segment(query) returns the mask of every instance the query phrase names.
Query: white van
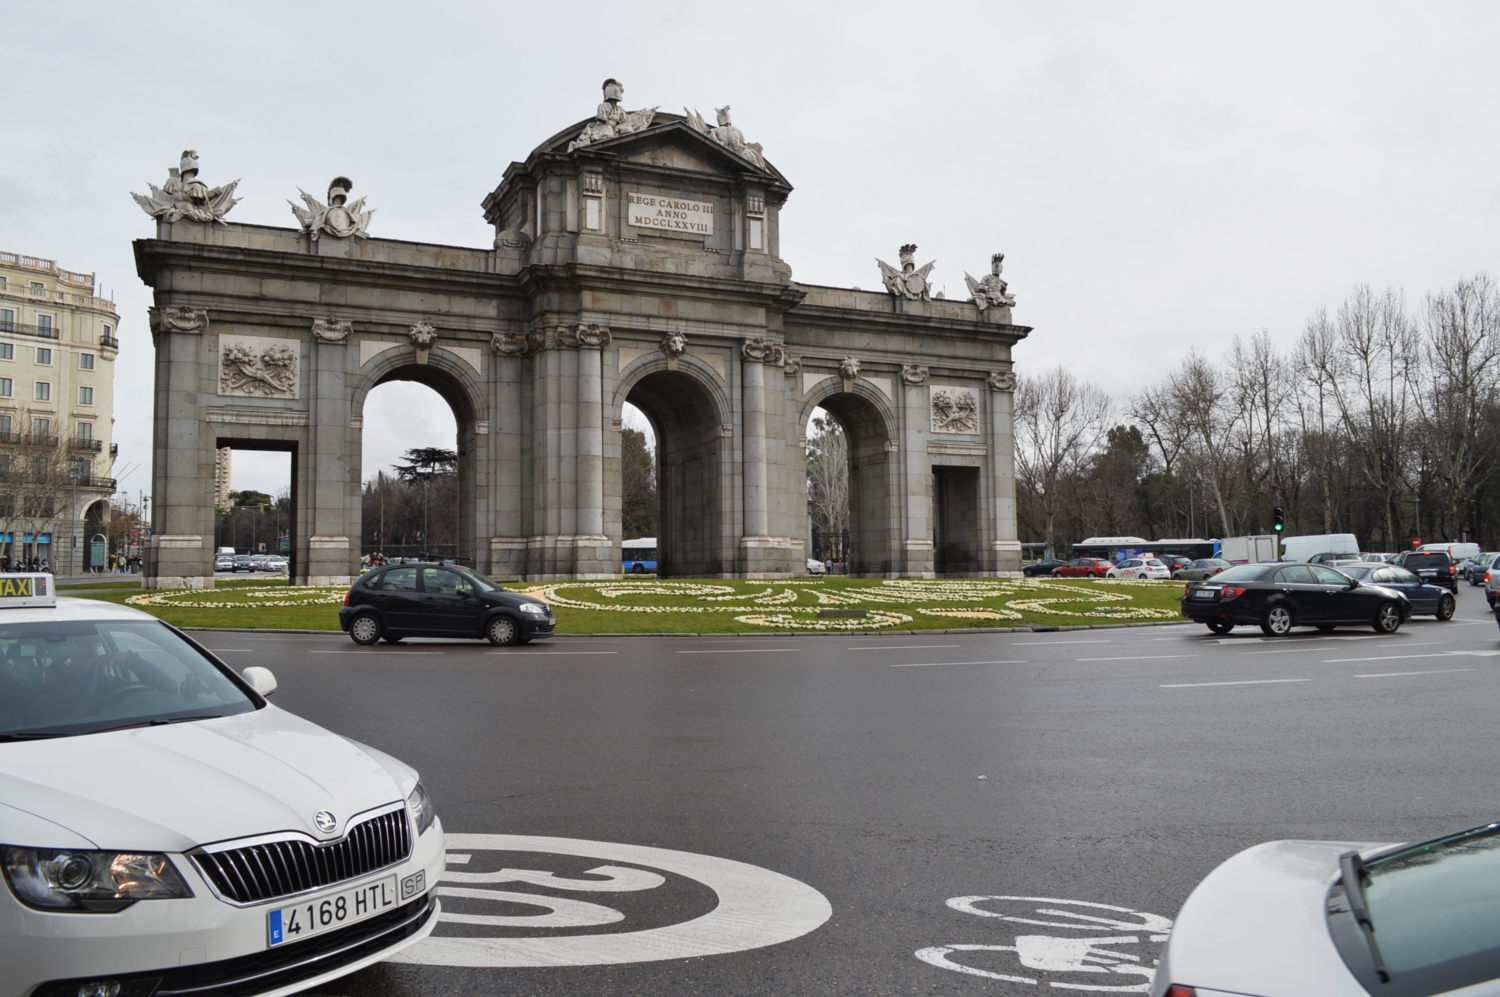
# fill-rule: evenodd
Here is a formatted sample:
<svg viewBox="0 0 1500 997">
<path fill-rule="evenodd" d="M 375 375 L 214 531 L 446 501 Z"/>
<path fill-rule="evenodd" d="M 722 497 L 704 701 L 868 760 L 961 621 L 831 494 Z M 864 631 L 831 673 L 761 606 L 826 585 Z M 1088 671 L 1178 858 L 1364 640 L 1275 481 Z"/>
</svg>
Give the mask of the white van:
<svg viewBox="0 0 1500 997">
<path fill-rule="evenodd" d="M 1425 551 L 1434 551 L 1447 553 L 1454 564 L 1457 564 L 1472 557 L 1476 557 L 1483 551 L 1478 543 L 1451 542 L 1423 544 L 1419 549 Z"/>
<path fill-rule="evenodd" d="M 1352 534 L 1327 534 L 1306 536 L 1286 537 L 1282 540 L 1283 550 L 1280 560 L 1301 562 L 1321 553 L 1347 554 L 1351 557 L 1358 557 L 1360 550 L 1356 537 Z"/>
</svg>

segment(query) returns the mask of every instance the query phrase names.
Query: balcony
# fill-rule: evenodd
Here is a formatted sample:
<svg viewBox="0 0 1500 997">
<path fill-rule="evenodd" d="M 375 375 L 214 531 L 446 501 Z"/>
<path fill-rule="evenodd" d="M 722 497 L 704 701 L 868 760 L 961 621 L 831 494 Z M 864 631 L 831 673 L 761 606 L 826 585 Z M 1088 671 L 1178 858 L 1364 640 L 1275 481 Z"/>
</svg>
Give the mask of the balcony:
<svg viewBox="0 0 1500 997">
<path fill-rule="evenodd" d="M 71 450 L 98 453 L 102 452 L 103 446 L 103 442 L 97 439 L 77 437 L 69 440 L 68 446 Z"/>
<path fill-rule="evenodd" d="M 12 322 L 0 322 L 0 333 L 6 333 L 26 335 L 55 340 L 59 338 L 57 327 L 53 326 L 40 326 L 32 324 Z"/>
<path fill-rule="evenodd" d="M 106 348 L 118 350 L 120 344 L 117 338 L 106 335 L 101 335 L 99 344 L 102 348 Z"/>
<path fill-rule="evenodd" d="M 110 458 L 114 458 L 118 457 L 119 449 L 119 445 L 115 443 L 111 443 L 109 451 Z"/>
<path fill-rule="evenodd" d="M 28 434 L 12 434 L 14 440 L 22 446 L 49 449 L 56 449 L 59 444 L 59 437 L 52 433 L 30 433 Z"/>
</svg>

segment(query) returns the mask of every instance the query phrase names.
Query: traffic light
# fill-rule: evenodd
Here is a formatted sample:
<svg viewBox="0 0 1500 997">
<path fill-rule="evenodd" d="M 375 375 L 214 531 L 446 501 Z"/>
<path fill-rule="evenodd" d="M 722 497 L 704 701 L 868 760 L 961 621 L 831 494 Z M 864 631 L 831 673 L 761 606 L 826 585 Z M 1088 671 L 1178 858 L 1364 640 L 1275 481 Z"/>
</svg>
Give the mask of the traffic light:
<svg viewBox="0 0 1500 997">
<path fill-rule="evenodd" d="M 1273 529 L 1275 533 L 1280 534 L 1284 532 L 1284 509 L 1280 506 L 1276 506 L 1273 511 Z"/>
</svg>

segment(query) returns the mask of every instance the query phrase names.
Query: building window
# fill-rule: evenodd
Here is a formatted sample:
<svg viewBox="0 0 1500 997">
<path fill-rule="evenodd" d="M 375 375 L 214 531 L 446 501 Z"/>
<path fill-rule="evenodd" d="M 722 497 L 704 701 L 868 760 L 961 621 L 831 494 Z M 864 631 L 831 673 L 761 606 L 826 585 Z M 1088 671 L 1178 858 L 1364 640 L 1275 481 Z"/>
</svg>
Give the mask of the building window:
<svg viewBox="0 0 1500 997">
<path fill-rule="evenodd" d="M 80 405 L 94 405 L 94 389 L 90 386 L 80 386 L 78 390 L 78 401 Z"/>
<path fill-rule="evenodd" d="M 34 295 L 41 295 L 45 294 L 45 285 L 41 282 L 30 282 L 30 292 Z"/>
<path fill-rule="evenodd" d="M 0 378 L 0 397 L 11 397 L 13 394 L 13 381 L 9 378 Z"/>
<path fill-rule="evenodd" d="M 0 309 L 0 330 L 7 331 L 14 331 L 16 316 L 14 309 Z"/>
<path fill-rule="evenodd" d="M 0 436 L 8 439 L 13 432 L 13 417 L 9 415 L 0 415 Z"/>
<path fill-rule="evenodd" d="M 79 358 L 79 363 L 80 369 L 90 370 L 95 369 L 95 355 L 90 353 L 82 353 Z M 106 327 L 106 335 L 108 335 L 108 327 Z"/>
<path fill-rule="evenodd" d="M 34 386 L 34 399 L 40 401 L 51 401 L 51 386 L 50 382 L 37 381 Z"/>
<path fill-rule="evenodd" d="M 50 365 L 52 362 L 52 350 L 49 348 L 36 348 L 36 363 L 40 365 Z"/>
<path fill-rule="evenodd" d="M 32 419 L 31 430 L 33 436 L 43 437 L 51 434 L 51 422 L 50 418 L 42 417 L 35 417 Z"/>
<path fill-rule="evenodd" d="M 14 360 L 14 344 L 8 343 L 0 343 L 0 359 L 9 360 Z"/>
<path fill-rule="evenodd" d="M 77 432 L 77 439 L 81 442 L 87 442 L 93 440 L 93 423 L 85 422 L 80 422 L 76 424 Z"/>
<path fill-rule="evenodd" d="M 37 314 L 36 319 L 37 334 L 46 337 L 52 337 L 52 332 L 53 318 L 49 315 Z"/>
<path fill-rule="evenodd" d="M 0 275 L 0 291 L 7 290 L 8 286 L 8 281 L 6 277 Z"/>
</svg>

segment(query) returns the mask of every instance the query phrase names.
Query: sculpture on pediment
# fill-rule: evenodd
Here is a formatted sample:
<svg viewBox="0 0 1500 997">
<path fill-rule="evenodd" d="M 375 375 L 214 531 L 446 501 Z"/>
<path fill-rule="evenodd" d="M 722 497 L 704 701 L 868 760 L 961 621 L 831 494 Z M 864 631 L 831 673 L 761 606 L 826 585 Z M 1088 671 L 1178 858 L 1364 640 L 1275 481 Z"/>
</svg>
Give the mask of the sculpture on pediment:
<svg viewBox="0 0 1500 997">
<path fill-rule="evenodd" d="M 918 269 L 914 265 L 915 253 L 918 247 L 914 244 L 907 244 L 900 247 L 899 258 L 902 267 L 898 270 L 878 258 L 875 259 L 881 270 L 883 282 L 888 292 L 893 295 L 911 300 L 930 300 L 931 290 L 928 277 L 936 261 L 929 263 Z"/>
<path fill-rule="evenodd" d="M 1008 307 L 1015 305 L 1015 298 L 1008 294 L 1008 284 L 1000 275 L 1003 268 L 1004 253 L 997 253 L 992 256 L 992 271 L 981 280 L 977 281 L 965 271 L 965 279 L 974 302 L 981 313 L 991 306 Z"/>
<path fill-rule="evenodd" d="M 337 344 L 342 344 L 346 342 L 353 331 L 352 321 L 327 318 L 319 318 L 312 321 L 311 330 L 313 337 L 318 341 Z"/>
<path fill-rule="evenodd" d="M 293 202 L 288 201 L 303 230 L 315 242 L 323 232 L 339 238 L 367 237 L 367 230 L 375 209 L 363 210 L 365 198 L 346 204 L 349 193 L 352 189 L 352 181 L 343 176 L 334 178 L 328 189 L 326 205 L 299 188 L 306 209 L 300 208 Z"/>
<path fill-rule="evenodd" d="M 978 433 L 978 410 L 977 399 L 973 390 L 965 388 L 933 388 L 930 396 L 931 428 L 934 433 Z"/>
<path fill-rule="evenodd" d="M 839 368 L 841 377 L 846 380 L 852 380 L 858 377 L 861 365 L 858 359 L 851 357 L 846 357 L 840 361 Z"/>
<path fill-rule="evenodd" d="M 698 111 L 683 107 L 688 124 L 697 131 L 709 137 L 731 151 L 761 168 L 766 169 L 761 143 L 747 143 L 741 130 L 732 124 L 729 105 L 716 108 L 717 127 L 709 127 Z"/>
<path fill-rule="evenodd" d="M 988 375 L 987 382 L 991 389 L 1005 392 L 1014 391 L 1017 386 L 1017 378 L 1013 371 L 1005 370 L 995 370 Z"/>
<path fill-rule="evenodd" d="M 917 385 L 924 383 L 930 374 L 927 365 L 917 364 L 903 364 L 901 375 L 903 382 L 908 384 Z"/>
<path fill-rule="evenodd" d="M 182 306 L 167 306 L 162 308 L 152 307 L 148 309 L 148 324 L 154 335 L 163 332 L 192 333 L 204 333 L 208 328 L 208 313 L 206 309 L 198 309 Z"/>
<path fill-rule="evenodd" d="M 437 330 L 432 324 L 424 320 L 420 320 L 409 328 L 409 338 L 413 345 L 419 349 L 429 349 L 435 341 Z"/>
<path fill-rule="evenodd" d="M 680 330 L 672 330 L 665 333 L 659 346 L 660 352 L 669 358 L 679 357 L 686 351 L 686 337 Z"/>
<path fill-rule="evenodd" d="M 185 150 L 182 154 L 179 168 L 169 168 L 169 176 L 163 188 L 148 183 L 151 192 L 149 196 L 132 193 L 133 200 L 150 216 L 171 223 L 185 218 L 205 223 L 220 222 L 239 200 L 233 196 L 239 180 L 220 187 L 210 188 L 197 178 L 199 171 L 199 160 L 195 150 Z"/>
<path fill-rule="evenodd" d="M 607 79 L 602 86 L 604 99 L 596 111 L 596 116 L 568 146 L 567 152 L 605 140 L 641 131 L 651 125 L 657 107 L 625 112 L 620 103 L 623 97 L 623 85 L 613 79 Z"/>
<path fill-rule="evenodd" d="M 297 394 L 299 355 L 294 342 L 246 337 L 222 337 L 221 342 L 221 365 L 219 395 L 279 397 L 295 398 Z"/>
</svg>

